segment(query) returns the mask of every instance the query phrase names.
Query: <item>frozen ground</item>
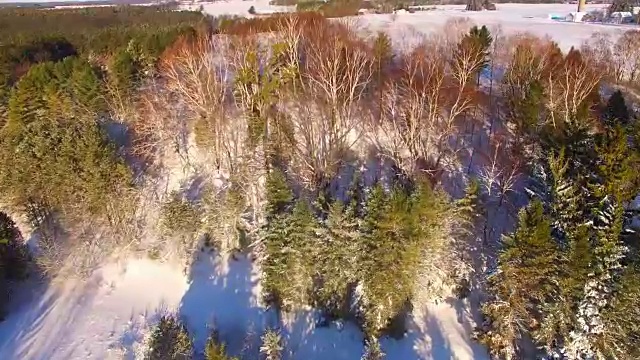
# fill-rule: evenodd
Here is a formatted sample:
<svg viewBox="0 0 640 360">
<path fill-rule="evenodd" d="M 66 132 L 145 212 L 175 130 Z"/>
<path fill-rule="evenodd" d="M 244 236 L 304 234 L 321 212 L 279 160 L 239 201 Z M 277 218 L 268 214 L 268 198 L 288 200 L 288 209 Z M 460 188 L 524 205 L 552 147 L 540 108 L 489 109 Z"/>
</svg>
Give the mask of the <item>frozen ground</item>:
<svg viewBox="0 0 640 360">
<path fill-rule="evenodd" d="M 202 349 L 210 327 L 215 325 L 233 353 L 252 360 L 258 358 L 259 337 L 265 327 L 279 327 L 286 342 L 286 359 L 313 360 L 317 359 L 358 360 L 362 351 L 362 334 L 352 324 L 333 324 L 327 327 L 316 327 L 317 318 L 313 312 L 303 312 L 290 315 L 278 322 L 274 314 L 258 304 L 259 287 L 258 276 L 249 260 L 226 260 L 202 253 L 202 258 L 195 263 L 190 281 L 180 268 L 146 259 L 131 259 L 123 263 L 106 265 L 85 282 L 69 280 L 51 286 L 44 292 L 21 304 L 0 326 L 0 353 L 5 360 L 141 359 L 144 340 L 152 324 L 156 323 L 162 314 L 173 311 L 184 320 L 195 339 L 196 348 Z M 389 359 L 405 360 L 412 359 L 485 359 L 486 355 L 482 347 L 469 343 L 470 325 L 465 305 L 454 300 L 431 305 L 417 311 L 409 332 L 403 340 L 383 339 L 381 344 Z"/>
</svg>

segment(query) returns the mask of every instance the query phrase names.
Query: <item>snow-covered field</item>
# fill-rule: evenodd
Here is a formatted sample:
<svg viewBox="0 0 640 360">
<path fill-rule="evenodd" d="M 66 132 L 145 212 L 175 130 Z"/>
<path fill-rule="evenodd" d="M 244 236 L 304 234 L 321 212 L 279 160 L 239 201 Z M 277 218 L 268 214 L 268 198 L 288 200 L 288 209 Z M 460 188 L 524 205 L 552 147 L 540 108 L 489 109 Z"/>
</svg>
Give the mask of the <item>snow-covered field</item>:
<svg viewBox="0 0 640 360">
<path fill-rule="evenodd" d="M 564 51 L 574 46 L 578 47 L 595 32 L 606 32 L 616 37 L 630 28 L 640 29 L 638 26 L 603 24 L 575 23 L 552 20 L 548 16 L 552 14 L 564 16 L 577 10 L 577 5 L 569 4 L 496 4 L 498 10 L 477 12 L 465 11 L 465 5 L 448 5 L 436 6 L 435 10 L 393 15 L 389 14 L 374 14 L 359 16 L 355 18 L 361 25 L 372 31 L 384 30 L 393 34 L 395 39 L 399 39 L 409 31 L 415 30 L 424 33 L 435 31 L 441 31 L 446 22 L 453 18 L 468 18 L 477 25 L 486 25 L 494 34 L 499 27 L 504 34 L 511 34 L 527 32 L 540 37 L 550 36 Z M 268 0 L 245 1 L 241 0 L 230 0 L 202 4 L 206 13 L 213 15 L 231 14 L 236 15 L 249 16 L 248 10 L 252 5 L 260 13 L 291 11 L 291 7 L 269 5 Z M 586 6 L 586 11 L 591 11 L 605 8 L 609 5 L 595 4 Z M 185 7 L 196 8 L 195 5 Z"/>
<path fill-rule="evenodd" d="M 46 287 L 27 286 L 15 294 L 14 306 L 8 318 L 0 324 L 0 358 L 10 360 L 141 359 L 145 338 L 151 326 L 166 312 L 176 313 L 186 322 L 195 339 L 196 348 L 202 349 L 210 326 L 215 326 L 233 354 L 242 354 L 244 359 L 257 359 L 257 346 L 262 330 L 278 323 L 275 314 L 261 306 L 258 301 L 260 290 L 259 275 L 252 263 L 244 259 L 235 261 L 203 252 L 187 276 L 181 266 L 132 256 L 103 266 L 86 280 L 57 279 Z M 564 23 L 547 19 L 549 14 L 566 14 L 575 9 L 575 5 L 544 5 L 498 4 L 495 12 L 465 12 L 462 6 L 439 6 L 437 10 L 412 14 L 398 14 L 395 20 L 389 15 L 367 15 L 356 18 L 372 31 L 387 30 L 399 36 L 408 28 L 423 32 L 439 30 L 452 17 L 467 17 L 479 25 L 487 25 L 493 32 L 499 25 L 504 33 L 529 32 L 538 36 L 550 36 L 565 49 L 579 45 L 598 30 L 617 35 L 629 28 L 622 26 Z M 487 359 L 486 350 L 471 341 L 472 324 L 467 304 L 451 298 L 442 302 L 416 305 L 407 336 L 402 340 L 382 339 L 382 346 L 389 360 L 436 359 Z M 334 324 L 328 327 L 317 327 L 317 315 L 310 310 L 282 318 L 282 333 L 286 343 L 286 359 L 316 360 L 332 359 L 357 360 L 363 350 L 362 335 L 352 324 Z M 281 7 L 271 7 L 266 0 L 252 1 L 234 1 L 204 4 L 204 11 L 215 15 L 226 14 L 246 15 L 249 6 L 255 6 L 258 11 L 283 11 Z M 595 4 L 588 9 L 602 7 Z"/>
<path fill-rule="evenodd" d="M 453 17 L 468 18 L 474 23 L 480 26 L 485 24 L 494 34 L 499 27 L 504 35 L 527 32 L 540 37 L 550 36 L 563 50 L 567 50 L 574 46 L 578 47 L 595 32 L 604 32 L 616 37 L 631 28 L 640 29 L 638 26 L 626 25 L 575 23 L 553 20 L 549 18 L 549 14 L 560 15 L 566 15 L 575 10 L 577 5 L 565 4 L 496 4 L 497 10 L 476 12 L 465 11 L 465 5 L 438 6 L 435 10 L 420 12 L 394 15 L 382 14 L 375 14 L 358 17 L 366 27 L 374 31 L 381 30 L 390 31 L 396 39 L 409 29 L 425 33 L 442 30 L 443 25 Z M 587 11 L 605 8 L 609 5 L 587 5 Z"/>
</svg>

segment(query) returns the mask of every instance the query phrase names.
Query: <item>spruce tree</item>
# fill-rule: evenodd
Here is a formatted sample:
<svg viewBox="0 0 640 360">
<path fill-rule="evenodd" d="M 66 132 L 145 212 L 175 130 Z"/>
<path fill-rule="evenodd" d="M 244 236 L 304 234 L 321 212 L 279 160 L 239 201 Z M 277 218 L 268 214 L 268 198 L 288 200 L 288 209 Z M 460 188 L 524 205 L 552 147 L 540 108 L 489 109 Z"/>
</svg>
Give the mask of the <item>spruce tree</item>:
<svg viewBox="0 0 640 360">
<path fill-rule="evenodd" d="M 264 282 L 264 289 L 269 302 L 279 308 L 290 309 L 307 304 L 309 295 L 312 289 L 312 260 L 311 256 L 316 236 L 317 222 L 308 204 L 302 200 L 297 201 L 292 206 L 293 194 L 288 187 L 283 175 L 274 169 L 267 180 L 267 217 L 268 221 L 263 231 L 263 242 L 265 246 L 266 255 L 263 265 L 265 275 Z"/>
<path fill-rule="evenodd" d="M 214 331 L 207 340 L 205 347 L 205 360 L 239 360 L 238 358 L 229 356 L 227 352 L 226 344 L 221 342 L 218 337 L 218 334 Z"/>
<path fill-rule="evenodd" d="M 366 340 L 364 351 L 363 356 L 362 354 L 361 360 L 381 360 L 385 359 L 385 355 L 380 346 L 378 339 L 373 337 Z"/>
<path fill-rule="evenodd" d="M 531 333 L 540 339 L 548 337 L 534 334 L 541 329 L 540 325 L 548 314 L 547 309 L 539 304 L 556 303 L 555 297 L 560 293 L 559 282 L 563 274 L 563 263 L 560 250 L 551 234 L 551 221 L 544 213 L 543 204 L 535 199 L 528 207 L 520 212 L 518 226 L 514 233 L 504 238 L 503 247 L 499 256 L 497 269 L 490 277 L 488 283 L 488 291 L 494 298 L 483 306 L 486 322 L 479 336 L 481 342 L 488 346 L 492 354 L 499 357 L 513 357 L 521 352 L 522 334 Z"/>
<path fill-rule="evenodd" d="M 329 204 L 327 218 L 320 230 L 320 236 L 318 245 L 314 247 L 314 257 L 316 261 L 315 269 L 318 275 L 317 286 L 314 292 L 315 304 L 326 312 L 330 317 L 346 317 L 349 303 L 348 291 L 351 285 L 357 283 L 358 265 L 358 255 L 360 236 L 358 220 L 356 216 L 356 204 L 352 203 L 346 208 L 339 200 Z"/>
<path fill-rule="evenodd" d="M 596 341 L 596 346 L 599 350 L 599 354 L 602 358 L 621 359 L 636 359 L 640 358 L 640 324 L 637 319 L 640 319 L 640 264 L 636 263 L 630 263 L 624 270 L 614 290 L 615 294 L 610 303 L 603 311 L 601 315 L 604 329 L 606 329 Z"/>
<path fill-rule="evenodd" d="M 178 321 L 175 317 L 168 315 L 162 317 L 153 332 L 151 338 L 148 351 L 145 358 L 149 360 L 188 360 L 192 358 L 193 354 L 193 346 L 192 341 L 185 326 Z"/>
<path fill-rule="evenodd" d="M 282 339 L 281 335 L 277 332 L 269 328 L 261 338 L 262 342 L 260 349 L 261 354 L 264 356 L 264 360 L 281 360 L 283 348 Z"/>
<path fill-rule="evenodd" d="M 610 128 L 614 128 L 618 124 L 624 126 L 628 126 L 630 119 L 630 114 L 623 95 L 620 90 L 616 90 L 609 98 L 606 105 L 604 112 L 604 122 L 606 126 Z"/>
</svg>

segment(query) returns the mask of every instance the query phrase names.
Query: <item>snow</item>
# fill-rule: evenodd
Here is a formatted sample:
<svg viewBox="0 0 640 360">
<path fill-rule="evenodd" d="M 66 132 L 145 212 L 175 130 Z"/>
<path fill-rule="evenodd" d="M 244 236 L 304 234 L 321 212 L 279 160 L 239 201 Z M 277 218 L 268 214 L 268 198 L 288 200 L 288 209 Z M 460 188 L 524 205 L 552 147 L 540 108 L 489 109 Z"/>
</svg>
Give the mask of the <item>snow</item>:
<svg viewBox="0 0 640 360">
<path fill-rule="evenodd" d="M 204 13 L 206 13 L 214 16 L 227 15 L 234 15 L 250 17 L 251 15 L 247 12 L 251 6 L 254 6 L 257 14 L 268 14 L 272 13 L 294 11 L 296 7 L 288 6 L 269 5 L 269 0 L 230 0 L 228 1 L 200 2 L 192 4 L 186 4 L 180 5 L 180 8 L 186 10 L 196 10 L 202 5 Z"/>
<path fill-rule="evenodd" d="M 382 30 L 395 34 L 394 38 L 402 39 L 403 33 L 412 30 L 424 33 L 436 31 L 441 31 L 446 22 L 454 18 L 467 18 L 479 26 L 485 25 L 494 33 L 499 27 L 504 34 L 509 35 L 526 32 L 541 37 L 550 36 L 564 50 L 579 46 L 596 32 L 610 33 L 614 39 L 629 29 L 638 29 L 638 26 L 630 25 L 599 24 L 591 23 L 576 23 L 549 19 L 550 14 L 561 14 L 565 16 L 576 10 L 576 5 L 568 4 L 496 4 L 497 11 L 482 11 L 478 12 L 466 11 L 464 5 L 455 5 L 437 6 L 435 10 L 418 12 L 411 14 L 399 14 L 392 16 L 385 14 L 375 14 L 362 16 L 357 18 L 361 23 L 373 31 Z M 586 5 L 586 12 L 607 8 L 606 4 Z"/>
<path fill-rule="evenodd" d="M 577 10 L 577 5 L 571 4 L 496 4 L 497 10 L 474 12 L 465 10 L 465 5 L 446 5 L 434 6 L 435 10 L 421 11 L 413 13 L 381 14 L 370 14 L 354 17 L 357 22 L 371 31 L 385 30 L 395 35 L 393 39 L 401 39 L 405 36 L 407 31 L 416 31 L 426 33 L 442 30 L 443 25 L 453 18 L 467 18 L 477 25 L 486 25 L 493 33 L 499 26 L 504 34 L 513 34 L 526 32 L 541 37 L 550 36 L 564 50 L 568 50 L 573 46 L 578 47 L 595 32 L 602 32 L 611 34 L 615 39 L 625 31 L 639 27 L 632 25 L 577 23 L 549 19 L 551 14 L 555 14 L 564 17 Z M 292 11 L 293 7 L 269 5 L 268 0 L 245 1 L 241 0 L 231 0 L 202 3 L 205 13 L 216 16 L 223 15 L 232 15 L 249 16 L 248 9 L 253 5 L 258 13 L 266 13 Z M 603 4 L 590 4 L 585 7 L 586 12 L 606 9 L 609 5 Z M 200 4 L 194 5 L 182 5 L 183 8 L 196 9 Z"/>
<path fill-rule="evenodd" d="M 359 359 L 363 350 L 363 336 L 353 323 L 335 323 L 322 327 L 318 325 L 318 314 L 310 310 L 287 314 L 279 322 L 275 313 L 261 306 L 258 301 L 260 292 L 259 273 L 253 264 L 242 256 L 237 261 L 200 251 L 200 259 L 195 262 L 188 277 L 181 267 L 148 259 L 132 258 L 124 262 L 108 264 L 97 271 L 86 281 L 68 279 L 54 284 L 30 301 L 24 301 L 18 309 L 13 309 L 6 321 L 0 324 L 0 351 L 6 359 L 36 360 L 99 359 L 142 359 L 145 339 L 153 326 L 165 313 L 175 313 L 184 321 L 193 337 L 196 348 L 201 352 L 211 328 L 215 327 L 231 352 L 247 359 L 257 359 L 260 337 L 267 327 L 278 327 L 285 342 L 285 359 L 322 359 L 351 360 Z M 466 306 L 456 300 L 430 305 L 422 311 L 415 311 L 408 333 L 400 340 L 386 338 L 381 340 L 382 348 L 390 359 L 488 359 L 482 347 L 470 343 L 471 324 Z"/>
<path fill-rule="evenodd" d="M 15 295 L 15 307 L 0 325 L 0 353 L 3 359 L 39 360 L 43 359 L 141 359 L 145 341 L 153 325 L 166 313 L 174 313 L 185 322 L 194 339 L 195 347 L 201 352 L 211 328 L 215 327 L 233 354 L 241 355 L 246 359 L 257 359 L 260 337 L 266 328 L 277 327 L 285 342 L 285 359 L 359 359 L 363 349 L 363 335 L 353 323 L 334 323 L 320 327 L 317 313 L 310 309 L 279 317 L 260 303 L 260 273 L 254 264 L 242 257 L 236 260 L 201 251 L 186 275 L 182 265 L 131 256 L 103 265 L 87 279 L 58 279 L 47 286 L 27 287 Z M 412 29 L 424 33 L 440 31 L 447 21 L 456 17 L 468 18 L 477 25 L 487 25 L 493 33 L 499 26 L 504 34 L 513 34 L 525 31 L 541 37 L 550 36 L 564 49 L 579 45 L 596 31 L 607 32 L 616 37 L 631 27 L 625 26 L 605 25 L 563 22 L 549 19 L 549 14 L 568 14 L 575 9 L 575 5 L 551 4 L 538 5 L 518 4 L 497 4 L 498 11 L 466 12 L 463 6 L 438 6 L 436 10 L 407 14 L 385 15 L 366 15 L 355 18 L 371 31 L 386 30 L 399 38 Z M 440 303 L 416 304 L 406 336 L 399 340 L 388 338 L 380 339 L 382 349 L 390 360 L 421 359 L 489 359 L 484 349 L 471 341 L 472 323 L 469 303 L 450 298 Z M 248 16 L 248 8 L 253 5 L 258 12 L 283 11 L 287 8 L 270 6 L 266 0 L 250 1 L 233 0 L 226 2 L 203 3 L 204 11 L 212 15 L 231 14 Z M 181 180 L 193 174 L 174 164 L 165 180 L 166 192 L 181 186 Z M 588 12 L 606 5 L 588 5 Z"/>
<path fill-rule="evenodd" d="M 163 312 L 177 307 L 188 285 L 180 269 L 146 259 L 132 259 L 122 264 L 114 263 L 104 266 L 85 281 L 70 279 L 54 283 L 39 297 L 23 303 L 19 309 L 13 309 L 5 322 L 0 324 L 0 351 L 6 359 L 118 359 L 123 348 L 131 352 L 136 341 L 142 338 L 141 330 L 150 322 L 156 322 Z"/>
</svg>

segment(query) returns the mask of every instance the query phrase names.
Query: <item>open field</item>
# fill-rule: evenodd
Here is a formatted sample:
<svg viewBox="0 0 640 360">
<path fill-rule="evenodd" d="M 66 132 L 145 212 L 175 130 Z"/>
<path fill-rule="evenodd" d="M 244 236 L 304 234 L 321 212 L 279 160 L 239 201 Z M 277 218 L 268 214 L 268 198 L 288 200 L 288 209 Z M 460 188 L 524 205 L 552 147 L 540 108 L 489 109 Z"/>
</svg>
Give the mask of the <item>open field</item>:
<svg viewBox="0 0 640 360">
<path fill-rule="evenodd" d="M 576 10 L 576 5 L 566 4 L 496 4 L 498 11 L 489 11 L 475 12 L 465 11 L 463 5 L 439 6 L 435 10 L 408 14 L 397 14 L 394 21 L 392 15 L 384 14 L 367 15 L 362 17 L 363 24 L 373 31 L 384 30 L 399 35 L 404 31 L 411 29 L 427 33 L 433 31 L 440 30 L 447 21 L 455 17 L 468 18 L 477 25 L 486 25 L 494 34 L 499 27 L 503 33 L 508 34 L 527 32 L 540 37 L 550 36 L 563 50 L 567 50 L 573 46 L 579 46 L 595 32 L 606 32 L 616 37 L 634 26 L 606 24 L 572 23 L 553 20 L 549 19 L 549 14 L 565 15 Z M 587 5 L 588 11 L 606 8 L 609 5 Z"/>
</svg>

